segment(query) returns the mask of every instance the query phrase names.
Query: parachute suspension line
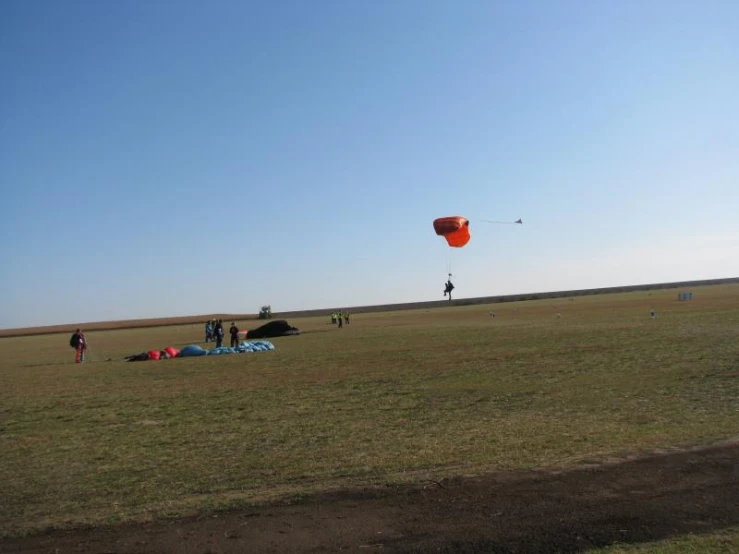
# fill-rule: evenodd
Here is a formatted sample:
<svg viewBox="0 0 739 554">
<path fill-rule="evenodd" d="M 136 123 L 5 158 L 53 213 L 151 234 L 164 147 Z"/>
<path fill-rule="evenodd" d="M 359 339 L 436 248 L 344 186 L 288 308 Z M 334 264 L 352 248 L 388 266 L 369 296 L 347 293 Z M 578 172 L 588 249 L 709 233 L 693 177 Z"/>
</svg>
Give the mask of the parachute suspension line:
<svg viewBox="0 0 739 554">
<path fill-rule="evenodd" d="M 444 237 L 449 248 L 448 255 L 448 259 L 446 268 L 448 277 L 450 282 L 452 275 L 452 262 L 453 250 L 464 247 L 470 241 L 469 223 L 469 219 L 459 216 L 437 218 L 433 223 L 434 229 L 437 235 Z"/>
<path fill-rule="evenodd" d="M 523 224 L 522 219 L 520 219 L 516 221 L 502 221 L 490 220 L 486 220 L 482 219 L 484 220 L 477 220 L 479 221 L 494 224 Z"/>
<path fill-rule="evenodd" d="M 451 301 L 451 293 L 448 288 L 451 281 L 452 275 L 453 277 L 452 268 L 453 248 L 450 248 L 449 250 L 446 267 L 447 277 L 444 286 L 444 294 L 445 298 L 449 293 L 449 298 Z"/>
</svg>

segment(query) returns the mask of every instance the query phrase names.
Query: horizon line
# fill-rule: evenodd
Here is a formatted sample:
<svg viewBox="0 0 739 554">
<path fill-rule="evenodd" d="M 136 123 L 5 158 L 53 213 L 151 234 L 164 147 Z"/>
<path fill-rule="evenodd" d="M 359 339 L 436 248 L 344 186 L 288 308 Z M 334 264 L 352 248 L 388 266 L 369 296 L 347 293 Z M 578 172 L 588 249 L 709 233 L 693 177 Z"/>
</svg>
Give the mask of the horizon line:
<svg viewBox="0 0 739 554">
<path fill-rule="evenodd" d="M 657 290 L 691 286 L 710 286 L 726 284 L 739 283 L 739 277 L 641 284 L 553 291 L 525 292 L 512 294 L 462 298 L 454 300 L 438 300 L 401 303 L 352 306 L 341 308 L 336 307 L 318 308 L 272 312 L 272 319 L 291 317 L 310 317 L 328 314 L 337 310 L 348 310 L 357 313 L 373 313 L 389 311 L 436 308 L 447 306 L 479 305 L 551 298 Z M 67 332 L 71 329 L 81 328 L 96 331 L 182 325 L 204 321 L 215 318 L 237 320 L 258 320 L 258 313 L 240 314 L 213 313 L 182 316 L 172 316 L 60 324 L 0 329 L 0 338 L 23 336 L 53 334 Z"/>
</svg>

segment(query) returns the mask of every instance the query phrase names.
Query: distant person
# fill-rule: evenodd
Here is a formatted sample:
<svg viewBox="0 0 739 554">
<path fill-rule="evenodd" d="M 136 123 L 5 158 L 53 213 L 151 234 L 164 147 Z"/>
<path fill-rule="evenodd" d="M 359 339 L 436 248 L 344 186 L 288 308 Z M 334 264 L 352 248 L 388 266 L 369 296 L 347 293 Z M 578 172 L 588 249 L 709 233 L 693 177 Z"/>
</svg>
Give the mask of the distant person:
<svg viewBox="0 0 739 554">
<path fill-rule="evenodd" d="M 235 322 L 232 322 L 232 323 L 229 330 L 230 334 L 230 347 L 234 347 L 238 346 L 238 336 L 239 330 L 237 326 L 236 327 Z"/>
<path fill-rule="evenodd" d="M 211 321 L 207 321 L 205 325 L 205 342 L 207 343 L 211 341 L 213 336 L 213 327 Z"/>
<path fill-rule="evenodd" d="M 342 314 L 340 311 L 337 315 L 338 326 L 339 328 L 343 328 L 343 321 Z"/>
<path fill-rule="evenodd" d="M 215 331 L 216 347 L 222 347 L 224 335 L 225 335 L 222 323 L 222 320 L 219 319 L 216 324 Z"/>
<path fill-rule="evenodd" d="M 650 312 L 650 316 L 653 320 L 656 316 L 656 313 L 654 309 L 651 309 Z"/>
<path fill-rule="evenodd" d="M 85 361 L 85 355 L 87 348 L 87 344 L 86 339 L 83 332 L 78 328 L 75 332 L 70 339 L 70 344 L 75 350 L 75 362 L 80 363 Z"/>
<path fill-rule="evenodd" d="M 455 288 L 450 279 L 445 283 L 444 293 L 444 297 L 448 295 L 448 300 L 452 301 L 452 292 Z"/>
<path fill-rule="evenodd" d="M 350 322 L 350 313 L 347 311 L 345 314 L 345 320 L 348 325 Z"/>
</svg>

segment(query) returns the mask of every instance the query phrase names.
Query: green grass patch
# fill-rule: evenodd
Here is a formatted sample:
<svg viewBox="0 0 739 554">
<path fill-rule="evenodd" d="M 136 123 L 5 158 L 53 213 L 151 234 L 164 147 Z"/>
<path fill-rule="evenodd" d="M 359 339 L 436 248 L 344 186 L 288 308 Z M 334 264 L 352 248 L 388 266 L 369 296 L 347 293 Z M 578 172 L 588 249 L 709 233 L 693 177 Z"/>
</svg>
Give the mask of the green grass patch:
<svg viewBox="0 0 739 554">
<path fill-rule="evenodd" d="M 675 290 L 637 293 L 355 316 L 342 330 L 328 324 L 328 317 L 290 320 L 304 331 L 302 336 L 274 339 L 274 352 L 135 363 L 122 362 L 123 356 L 151 349 L 202 342 L 202 325 L 89 333 L 90 363 L 75 364 L 65 335 L 0 339 L 0 534 L 11 535 L 53 527 L 148 519 L 214 509 L 348 486 L 415 482 L 423 478 L 479 474 L 499 469 L 557 467 L 589 463 L 625 453 L 709 443 L 739 432 L 739 286 L 696 288 L 693 302 L 677 302 Z M 653 306 L 658 318 L 648 317 Z"/>
<path fill-rule="evenodd" d="M 731 528 L 704 535 L 689 535 L 679 538 L 634 545 L 617 545 L 601 549 L 589 550 L 584 554 L 733 554 L 739 551 L 739 528 Z"/>
</svg>

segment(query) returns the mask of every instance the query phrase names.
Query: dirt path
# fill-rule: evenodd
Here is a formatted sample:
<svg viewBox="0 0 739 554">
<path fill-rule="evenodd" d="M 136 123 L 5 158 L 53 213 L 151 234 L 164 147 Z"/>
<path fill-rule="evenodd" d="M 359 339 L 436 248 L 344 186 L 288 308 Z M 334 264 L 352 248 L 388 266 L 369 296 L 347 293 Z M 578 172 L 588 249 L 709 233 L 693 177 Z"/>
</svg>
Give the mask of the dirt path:
<svg viewBox="0 0 739 554">
<path fill-rule="evenodd" d="M 521 553 L 576 552 L 617 542 L 630 543 L 661 539 L 688 533 L 703 533 L 739 524 L 739 444 L 729 444 L 687 452 L 675 453 L 561 473 L 507 473 L 471 479 L 446 480 L 423 488 L 349 492 L 317 496 L 298 505 L 265 507 L 257 511 L 238 512 L 148 524 L 53 533 L 29 538 L 0 541 L 0 552 L 36 554 L 95 553 L 171 553 L 192 554 L 354 552 L 413 553 Z"/>
</svg>

